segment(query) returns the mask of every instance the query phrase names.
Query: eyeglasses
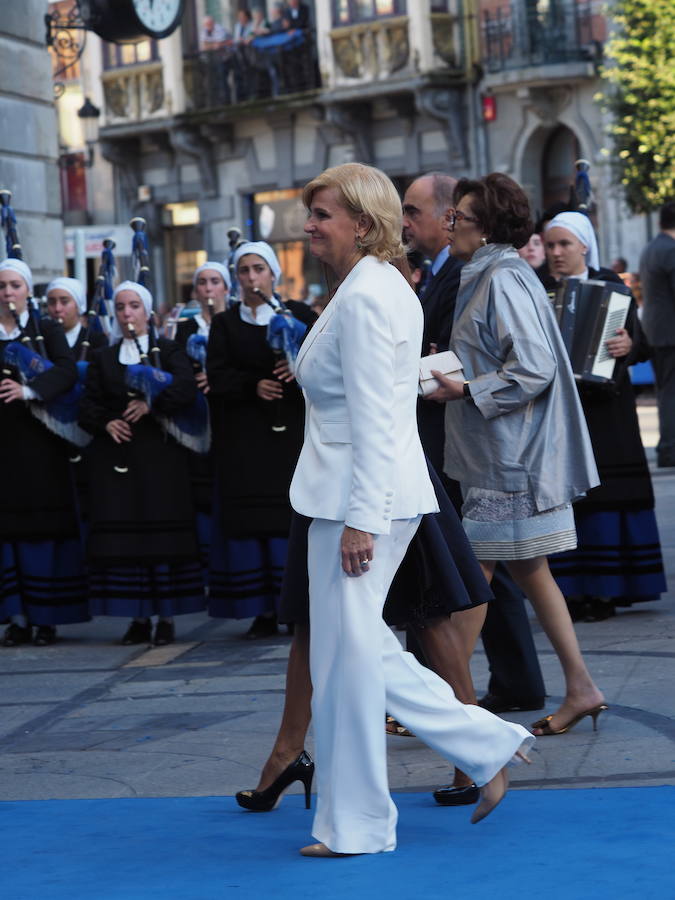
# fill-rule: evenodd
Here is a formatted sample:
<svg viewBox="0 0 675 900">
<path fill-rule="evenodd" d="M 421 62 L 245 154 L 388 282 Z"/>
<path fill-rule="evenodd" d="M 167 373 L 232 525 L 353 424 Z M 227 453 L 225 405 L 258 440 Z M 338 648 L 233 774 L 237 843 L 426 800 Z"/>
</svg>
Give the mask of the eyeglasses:
<svg viewBox="0 0 675 900">
<path fill-rule="evenodd" d="M 453 230 L 457 222 L 464 221 L 479 224 L 479 220 L 475 217 L 469 216 L 458 210 L 453 210 L 448 213 L 447 221 L 449 230 Z"/>
</svg>

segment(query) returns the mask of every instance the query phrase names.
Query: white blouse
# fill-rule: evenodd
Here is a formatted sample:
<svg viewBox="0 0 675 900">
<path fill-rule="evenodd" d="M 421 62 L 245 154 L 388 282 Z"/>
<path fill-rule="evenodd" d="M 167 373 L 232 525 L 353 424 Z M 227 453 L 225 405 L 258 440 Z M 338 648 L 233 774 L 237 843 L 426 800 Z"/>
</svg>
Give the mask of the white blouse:
<svg viewBox="0 0 675 900">
<path fill-rule="evenodd" d="M 134 339 L 130 338 L 123 338 L 119 348 L 118 361 L 124 365 L 132 365 L 141 363 L 140 355 Z M 149 336 L 146 334 L 138 337 L 137 340 L 143 352 L 147 355 L 149 344 Z"/>
<path fill-rule="evenodd" d="M 82 325 L 78 322 L 74 327 L 69 330 L 65 332 L 66 339 L 70 348 L 74 347 L 76 343 L 81 330 L 82 330 Z"/>
<path fill-rule="evenodd" d="M 261 326 L 267 326 L 272 318 L 275 314 L 274 310 L 267 303 L 263 303 L 256 308 L 257 315 L 254 315 L 251 309 L 242 301 L 239 307 L 239 311 L 241 320 L 250 324 Z"/>
</svg>

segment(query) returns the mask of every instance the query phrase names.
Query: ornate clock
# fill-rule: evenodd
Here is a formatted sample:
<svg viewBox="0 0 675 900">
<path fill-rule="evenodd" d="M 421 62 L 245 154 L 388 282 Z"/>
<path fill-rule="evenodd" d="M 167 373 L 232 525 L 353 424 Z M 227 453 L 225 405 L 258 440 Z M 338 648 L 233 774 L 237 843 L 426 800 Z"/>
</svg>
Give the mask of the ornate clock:
<svg viewBox="0 0 675 900">
<path fill-rule="evenodd" d="M 184 0 L 80 0 L 80 8 L 82 17 L 88 27 L 106 41 L 117 42 L 138 40 L 146 37 L 161 39 L 172 33 L 179 25 L 183 14 Z"/>
</svg>

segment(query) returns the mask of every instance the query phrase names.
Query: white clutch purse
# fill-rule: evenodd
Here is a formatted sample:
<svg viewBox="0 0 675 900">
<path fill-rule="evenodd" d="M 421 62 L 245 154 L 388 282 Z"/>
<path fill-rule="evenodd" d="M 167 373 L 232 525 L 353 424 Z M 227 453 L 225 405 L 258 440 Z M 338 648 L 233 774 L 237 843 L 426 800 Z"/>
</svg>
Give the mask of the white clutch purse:
<svg viewBox="0 0 675 900">
<path fill-rule="evenodd" d="M 424 357 L 420 359 L 419 396 L 426 396 L 436 390 L 440 385 L 436 378 L 431 375 L 431 370 L 439 371 L 451 379 L 460 383 L 464 381 L 463 367 L 457 355 L 452 351 L 448 350 L 443 352 Z"/>
</svg>

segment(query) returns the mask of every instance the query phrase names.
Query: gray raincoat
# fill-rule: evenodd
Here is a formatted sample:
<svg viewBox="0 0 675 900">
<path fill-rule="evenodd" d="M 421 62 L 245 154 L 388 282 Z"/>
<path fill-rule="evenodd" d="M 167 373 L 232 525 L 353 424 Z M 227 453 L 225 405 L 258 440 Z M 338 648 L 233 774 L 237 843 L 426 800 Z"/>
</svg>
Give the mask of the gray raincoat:
<svg viewBox="0 0 675 900">
<path fill-rule="evenodd" d="M 446 403 L 445 471 L 450 478 L 460 481 L 462 485 L 509 492 L 530 491 L 539 512 L 570 502 L 599 483 L 592 447 L 570 364 L 550 302 L 534 271 L 510 245 L 490 244 L 478 250 L 462 271 L 450 346 L 461 360 L 474 402 L 459 400 Z"/>
</svg>

